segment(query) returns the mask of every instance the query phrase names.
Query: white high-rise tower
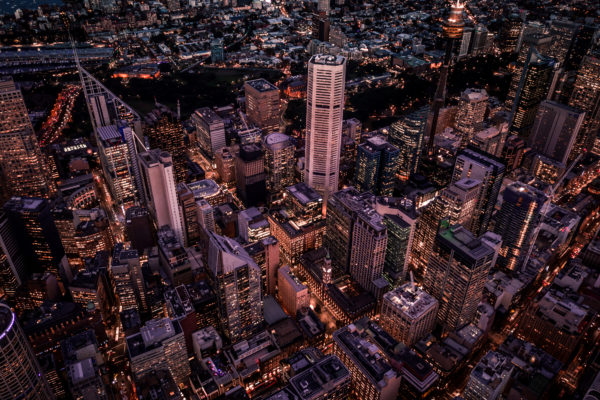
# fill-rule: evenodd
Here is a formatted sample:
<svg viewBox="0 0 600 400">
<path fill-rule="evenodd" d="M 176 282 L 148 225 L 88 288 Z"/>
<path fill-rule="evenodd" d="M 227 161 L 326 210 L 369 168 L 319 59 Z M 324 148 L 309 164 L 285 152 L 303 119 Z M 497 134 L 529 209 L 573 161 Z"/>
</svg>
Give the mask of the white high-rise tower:
<svg viewBox="0 0 600 400">
<path fill-rule="evenodd" d="M 144 186 L 146 191 L 145 196 L 148 199 L 147 204 L 156 221 L 158 227 L 168 225 L 175 233 L 180 244 L 183 246 L 185 242 L 184 236 L 185 232 L 177 198 L 172 158 L 169 153 L 158 149 L 155 149 L 139 154 L 139 158 L 140 166 L 143 172 Z"/>
<path fill-rule="evenodd" d="M 305 161 L 305 182 L 319 193 L 326 200 L 331 193 L 338 191 L 340 148 L 344 102 L 346 58 L 342 56 L 316 55 L 310 59 L 308 69 L 306 132 Z"/>
</svg>

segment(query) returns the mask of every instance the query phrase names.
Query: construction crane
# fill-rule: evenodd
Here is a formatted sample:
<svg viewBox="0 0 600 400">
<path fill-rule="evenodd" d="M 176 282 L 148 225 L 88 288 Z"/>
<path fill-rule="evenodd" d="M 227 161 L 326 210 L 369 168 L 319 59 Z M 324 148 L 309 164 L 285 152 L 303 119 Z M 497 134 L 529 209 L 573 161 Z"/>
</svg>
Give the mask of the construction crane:
<svg viewBox="0 0 600 400">
<path fill-rule="evenodd" d="M 554 198 L 556 191 L 560 186 L 566 177 L 583 156 L 583 153 L 577 156 L 570 165 L 563 173 L 558 180 L 554 184 L 550 186 L 550 192 L 548 196 L 541 209 L 539 221 L 533 233 L 532 237 L 532 241 L 530 245 L 522 266 L 526 266 L 529 260 L 535 244 L 538 235 L 541 229 L 542 223 L 545 219 L 547 217 L 547 213 Z"/>
</svg>

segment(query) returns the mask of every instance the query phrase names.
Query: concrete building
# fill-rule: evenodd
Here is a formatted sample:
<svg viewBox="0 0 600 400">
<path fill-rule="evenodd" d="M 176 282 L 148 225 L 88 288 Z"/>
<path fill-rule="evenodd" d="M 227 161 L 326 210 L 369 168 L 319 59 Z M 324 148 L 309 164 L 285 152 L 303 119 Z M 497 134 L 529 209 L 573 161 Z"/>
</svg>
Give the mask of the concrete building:
<svg viewBox="0 0 600 400">
<path fill-rule="evenodd" d="M 165 151 L 158 149 L 154 149 L 147 152 L 140 153 L 138 157 L 144 183 L 145 195 L 147 202 L 148 208 L 155 220 L 158 227 L 168 225 L 173 231 L 182 246 L 187 243 L 186 236 L 186 232 L 178 201 L 173 163 L 171 155 Z"/>
<path fill-rule="evenodd" d="M 280 104 L 279 89 L 274 85 L 263 78 L 244 82 L 244 88 L 246 100 L 246 113 L 250 121 L 262 129 L 263 133 L 271 133 L 279 130 L 280 114 Z"/>
<path fill-rule="evenodd" d="M 538 109 L 529 139 L 529 144 L 532 150 L 566 165 L 568 161 L 571 151 L 582 127 L 585 116 L 585 112 L 570 107 L 556 102 L 546 100 L 541 103 Z"/>
<path fill-rule="evenodd" d="M 482 399 L 491 400 L 497 400 L 505 389 L 512 375 L 513 367 L 510 357 L 494 351 L 490 351 L 481 359 L 473 369 L 463 395 L 466 400 L 478 400 Z"/>
<path fill-rule="evenodd" d="M 211 158 L 222 148 L 226 146 L 224 121 L 211 109 L 206 107 L 196 110 L 192 116 L 192 121 L 196 128 L 196 133 L 200 149 Z"/>
<path fill-rule="evenodd" d="M 298 310 L 309 306 L 310 298 L 308 287 L 301 283 L 299 279 L 290 271 L 290 265 L 286 265 L 278 269 L 278 295 L 283 307 L 290 315 L 295 316 Z"/>
<path fill-rule="evenodd" d="M 495 251 L 481 240 L 475 238 L 470 232 L 460 225 L 446 226 L 442 223 L 442 228 L 437 234 L 424 281 L 424 289 L 440 302 L 437 321 L 447 331 L 451 331 L 472 321 L 481 298 L 481 294 L 487 279 L 488 272 L 492 267 Z"/>
<path fill-rule="evenodd" d="M 408 346 L 412 345 L 431 332 L 435 327 L 438 308 L 438 301 L 433 297 L 423 290 L 415 286 L 413 282 L 409 282 L 383 295 L 383 303 L 381 311 L 380 324 L 387 332 L 397 340 Z"/>
<path fill-rule="evenodd" d="M 178 384 L 186 384 L 190 371 L 184 334 L 178 321 L 167 318 L 149 320 L 141 329 L 139 333 L 126 338 L 127 351 L 130 360 L 132 373 L 138 379 L 150 372 L 162 369 L 168 369 Z"/>
<path fill-rule="evenodd" d="M 401 378 L 386 360 L 386 358 L 376 345 L 368 340 L 368 335 L 358 330 L 356 325 L 351 324 L 333 332 L 333 354 L 340 358 L 350 371 L 352 396 L 366 400 L 397 400 Z"/>
<path fill-rule="evenodd" d="M 294 183 L 295 154 L 295 147 L 291 137 L 281 133 L 275 132 L 267 135 L 263 139 L 263 143 L 265 151 L 265 160 L 266 188 L 269 192 L 272 198 L 276 198 L 280 197 L 284 188 L 290 186 Z"/>
<path fill-rule="evenodd" d="M 339 168 L 342 128 L 342 122 L 344 106 L 345 78 L 346 59 L 341 56 L 315 55 L 309 61 L 307 93 L 306 143 L 304 179 L 307 184 L 314 189 L 325 199 L 332 193 L 338 190 Z"/>
</svg>

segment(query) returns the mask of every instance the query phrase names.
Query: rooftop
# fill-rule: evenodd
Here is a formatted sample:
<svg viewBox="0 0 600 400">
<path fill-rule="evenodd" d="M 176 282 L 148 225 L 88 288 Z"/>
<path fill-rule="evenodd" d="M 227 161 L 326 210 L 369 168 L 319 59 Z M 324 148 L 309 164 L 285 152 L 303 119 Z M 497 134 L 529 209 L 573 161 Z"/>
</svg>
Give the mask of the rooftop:
<svg viewBox="0 0 600 400">
<path fill-rule="evenodd" d="M 256 90 L 260 92 L 264 92 L 276 90 L 278 91 L 278 88 L 274 85 L 266 80 L 266 79 L 261 78 L 254 80 L 246 81 L 245 84 L 250 86 Z"/>
<path fill-rule="evenodd" d="M 436 299 L 428 293 L 409 282 L 389 292 L 384 295 L 384 300 L 392 304 L 398 311 L 412 319 L 416 319 L 433 309 L 437 307 L 438 303 Z"/>
<path fill-rule="evenodd" d="M 310 60 L 310 63 L 324 65 L 329 65 L 334 66 L 343 65 L 346 61 L 345 57 L 341 56 L 337 56 L 321 54 L 316 54 L 318 55 L 314 55 Z"/>
</svg>

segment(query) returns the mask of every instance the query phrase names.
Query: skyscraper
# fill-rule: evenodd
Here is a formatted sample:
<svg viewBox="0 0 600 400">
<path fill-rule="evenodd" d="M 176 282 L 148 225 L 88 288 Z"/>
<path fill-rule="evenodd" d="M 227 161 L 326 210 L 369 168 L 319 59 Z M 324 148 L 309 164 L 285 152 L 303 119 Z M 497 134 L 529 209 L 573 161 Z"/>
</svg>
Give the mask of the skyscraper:
<svg viewBox="0 0 600 400">
<path fill-rule="evenodd" d="M 0 211 L 0 296 L 4 296 L 13 297 L 17 288 L 23 284 L 28 279 L 28 273 L 24 263 L 22 251 L 17 242 L 11 226 L 5 213 Z"/>
<path fill-rule="evenodd" d="M 514 109 L 517 98 L 517 93 L 523 79 L 523 72 L 527 65 L 527 61 L 530 57 L 529 53 L 532 51 L 542 54 L 544 54 L 552 42 L 550 35 L 546 35 L 541 32 L 533 31 L 535 32 L 523 32 L 522 39 L 522 43 L 520 46 L 515 67 L 506 98 L 506 110 L 514 114 Z"/>
<path fill-rule="evenodd" d="M 150 149 L 161 149 L 169 153 L 173 159 L 174 171 L 177 182 L 185 181 L 187 173 L 187 163 L 185 151 L 184 136 L 184 130 L 182 125 L 175 114 L 164 105 L 157 104 L 157 108 L 145 116 L 144 134 L 148 137 Z"/>
<path fill-rule="evenodd" d="M 216 114 L 213 110 L 207 107 L 196 110 L 192 116 L 192 121 L 195 125 L 198 144 L 201 150 L 210 157 L 213 157 L 222 148 L 226 146 L 225 128 L 223 119 Z"/>
<path fill-rule="evenodd" d="M 547 199 L 546 195 L 542 192 L 532 187 L 519 182 L 507 186 L 503 193 L 503 200 L 501 208 L 496 218 L 496 224 L 493 231 L 502 237 L 503 241 L 502 247 L 500 251 L 499 264 L 504 267 L 510 270 L 515 270 L 526 253 L 533 239 L 532 234 L 536 226 L 539 222 L 539 216 L 543 205 Z"/>
<path fill-rule="evenodd" d="M 462 92 L 455 119 L 455 128 L 463 134 L 463 145 L 468 144 L 474 133 L 482 128 L 488 102 L 489 98 L 485 89 L 475 89 L 471 88 Z"/>
<path fill-rule="evenodd" d="M 0 399 L 46 400 L 52 400 L 54 396 L 44 376 L 33 351 L 14 314 L 7 305 L 0 303 Z"/>
<path fill-rule="evenodd" d="M 380 196 L 392 196 L 395 184 L 396 172 L 398 168 L 399 154 L 399 150 L 394 146 L 389 143 L 381 136 L 376 136 L 366 140 L 366 141 L 358 146 L 358 151 L 356 165 L 355 180 L 356 188 L 361 192 L 369 191 Z"/>
<path fill-rule="evenodd" d="M 353 186 L 333 193 L 328 202 L 328 210 L 326 219 L 327 231 L 323 245 L 328 249 L 332 259 L 333 265 L 339 271 L 349 272 L 356 281 L 364 288 L 376 294 L 384 283 L 382 279 L 387 241 L 387 229 L 382 216 L 377 213 L 371 204 L 373 195 L 369 193 L 359 193 Z"/>
<path fill-rule="evenodd" d="M 410 175 L 416 173 L 420 163 L 427 122 L 429 111 L 429 107 L 424 107 L 407 115 L 391 125 L 388 141 L 399 149 L 400 153 L 398 175 L 401 180 L 405 181 L 409 179 Z"/>
<path fill-rule="evenodd" d="M 584 112 L 556 102 L 550 101 L 543 101 L 539 106 L 535 120 L 529 139 L 529 144 L 533 150 L 543 155 L 566 165 L 572 148 L 581 128 L 585 116 Z"/>
<path fill-rule="evenodd" d="M 104 140 L 99 132 L 99 128 L 106 127 L 111 130 L 117 125 L 121 142 L 127 149 L 129 160 L 137 160 L 138 146 L 144 147 L 140 138 L 143 134 L 142 129 L 142 120 L 138 113 L 113 93 L 81 66 L 76 57 L 76 62 L 88 110 L 96 138 L 99 143 Z M 132 186 L 136 189 L 130 194 L 135 197 L 143 195 L 141 176 L 139 170 L 137 162 L 129 162 L 131 170 L 127 174 L 131 176 Z M 101 157 L 101 163 L 106 176 L 107 171 L 115 170 L 115 166 L 108 165 L 110 161 Z M 112 194 L 116 201 L 122 205 L 127 199 L 115 195 L 114 190 Z M 112 191 L 111 179 L 106 178 Z M 145 201 L 141 197 L 136 200 Z M 125 153 L 122 149 L 118 151 Z M 120 175 L 115 172 L 115 176 Z"/>
<path fill-rule="evenodd" d="M 243 145 L 240 148 L 239 154 L 236 158 L 236 178 L 237 192 L 240 198 L 244 201 L 247 206 L 255 206 L 265 203 L 266 185 L 265 162 L 265 156 L 261 144 L 252 143 Z"/>
<path fill-rule="evenodd" d="M 251 336 L 262 325 L 263 317 L 263 303 L 261 291 L 261 269 L 241 246 L 234 240 L 209 232 L 208 262 L 214 283 L 221 326 L 223 330 L 232 342 Z"/>
<path fill-rule="evenodd" d="M 168 152 L 157 149 L 152 150 L 139 154 L 140 167 L 143 172 L 145 195 L 149 209 L 156 221 L 158 228 L 168 224 L 174 232 L 181 245 L 186 244 L 185 235 L 185 230 L 178 202 L 173 168 L 172 157 Z"/>
<path fill-rule="evenodd" d="M 98 147 L 100 159 L 104 175 L 111 195 L 116 204 L 133 205 L 138 198 L 143 194 L 143 190 L 136 180 L 136 170 L 139 174 L 139 167 L 137 161 L 137 151 L 133 154 L 126 138 L 134 134 L 129 126 L 124 125 L 112 126 L 102 126 L 97 129 Z"/>
<path fill-rule="evenodd" d="M 271 133 L 279 130 L 280 112 L 280 104 L 279 89 L 274 85 L 263 78 L 244 82 L 244 86 L 246 101 L 246 112 L 249 120 L 263 130 L 263 133 Z"/>
<path fill-rule="evenodd" d="M 59 235 L 51 215 L 48 200 L 40 198 L 28 198 L 14 197 L 4 204 L 4 209 L 24 258 L 24 262 L 28 273 L 49 271 L 58 277 L 58 266 L 64 254 L 64 250 L 60 241 Z"/>
<path fill-rule="evenodd" d="M 515 100 L 513 105 L 511 131 L 527 140 L 539 105 L 547 96 L 553 80 L 555 65 L 555 60 L 541 55 L 532 47 L 522 73 L 522 78 L 516 93 Z"/>
<path fill-rule="evenodd" d="M 451 331 L 471 321 L 481 300 L 481 294 L 494 258 L 495 251 L 460 225 L 455 225 L 440 230 L 436 237 L 424 282 L 424 289 L 440 302 L 437 318 L 438 323 L 443 326 L 446 331 Z"/>
<path fill-rule="evenodd" d="M 504 18 L 500 31 L 499 35 L 501 50 L 507 52 L 517 52 L 517 44 L 523 28 L 523 22 L 517 13 L 512 13 Z"/>
<path fill-rule="evenodd" d="M 495 351 L 490 351 L 479 361 L 472 370 L 466 387 L 463 395 L 466 400 L 477 400 L 482 399 L 491 400 L 495 400 L 499 398 L 511 379 L 514 367 L 509 356 Z"/>
<path fill-rule="evenodd" d="M 547 55 L 553 58 L 559 62 L 560 66 L 564 68 L 567 57 L 572 47 L 576 35 L 580 28 L 579 24 L 566 20 L 553 20 L 550 25 L 549 32 L 552 38 L 552 45 L 548 50 Z"/>
<path fill-rule="evenodd" d="M 586 112 L 584 122 L 573 148 L 571 159 L 585 150 L 591 150 L 595 139 L 595 135 L 600 127 L 600 51 L 597 50 L 585 56 L 577 73 L 577 76 L 569 103 L 570 106 Z"/>
<path fill-rule="evenodd" d="M 428 124 L 428 146 L 427 144 L 428 155 L 433 155 L 434 139 L 437 128 L 440 111 L 445 104 L 446 96 L 446 88 L 449 70 L 452 59 L 452 54 L 455 42 L 462 38 L 464 28 L 463 11 L 463 5 L 458 2 L 452 6 L 448 19 L 444 21 L 442 28 L 444 37 L 446 41 L 446 47 L 444 60 L 440 71 L 440 75 L 431 110 L 432 116 L 431 124 Z"/>
<path fill-rule="evenodd" d="M 505 170 L 505 166 L 494 158 L 480 151 L 468 148 L 460 152 L 456 160 L 452 178 L 452 184 L 464 178 L 469 178 L 481 181 L 482 186 L 470 230 L 476 236 L 482 234 L 487 230 L 496 201 L 498 195 L 500 190 Z"/>
<path fill-rule="evenodd" d="M 1 186 L 0 195 L 3 201 L 12 195 L 21 196 L 48 197 L 50 193 L 50 187 L 43 157 L 20 90 L 17 89 L 11 78 L 7 80 L 0 80 L 0 148 Z"/>
<path fill-rule="evenodd" d="M 344 106 L 345 77 L 346 59 L 341 56 L 315 55 L 310 59 L 308 69 L 307 98 L 305 164 L 304 178 L 306 183 L 313 188 L 326 200 L 330 194 L 338 190 L 339 168 L 342 128 L 342 121 Z"/>
<path fill-rule="evenodd" d="M 265 150 L 265 161 L 266 187 L 270 194 L 275 195 L 280 194 L 285 187 L 291 186 L 294 182 L 295 156 L 294 158 L 295 147 L 290 137 L 282 133 L 274 132 L 264 137 L 263 142 Z"/>
</svg>

